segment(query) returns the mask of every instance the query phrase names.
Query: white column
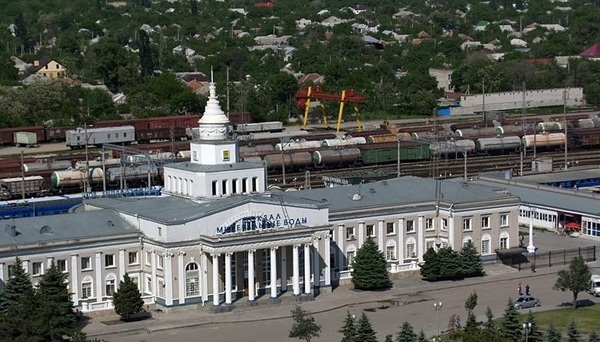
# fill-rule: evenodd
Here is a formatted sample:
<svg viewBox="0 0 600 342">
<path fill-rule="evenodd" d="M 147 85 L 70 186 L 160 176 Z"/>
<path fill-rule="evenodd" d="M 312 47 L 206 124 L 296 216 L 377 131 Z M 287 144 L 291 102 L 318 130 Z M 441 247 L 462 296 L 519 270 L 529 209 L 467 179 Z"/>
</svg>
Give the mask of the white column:
<svg viewBox="0 0 600 342">
<path fill-rule="evenodd" d="M 276 255 L 277 247 L 271 247 L 270 252 L 270 277 L 271 285 L 270 283 L 271 293 L 271 298 L 276 298 L 277 296 L 277 260 Z"/>
<path fill-rule="evenodd" d="M 232 297 L 231 290 L 232 286 L 231 271 L 231 261 L 232 253 L 225 253 L 225 304 L 231 304 L 232 302 Z"/>
<path fill-rule="evenodd" d="M 95 266 L 96 288 L 96 297 L 98 301 L 101 301 L 103 296 L 103 291 L 102 266 L 102 253 L 100 252 L 96 252 L 95 255 Z"/>
<path fill-rule="evenodd" d="M 533 241 L 533 213 L 536 212 L 536 208 L 529 207 L 530 210 L 529 215 L 530 213 L 529 230 L 529 239 L 527 249 L 528 253 L 533 254 L 536 250 Z M 507 246 L 507 248 L 509 247 L 511 246 Z"/>
<path fill-rule="evenodd" d="M 78 307 L 79 303 L 79 284 L 78 261 L 78 256 L 77 254 L 73 254 L 72 256 L 71 254 L 71 270 L 70 274 L 71 280 L 71 286 L 70 291 L 72 294 L 73 305 Z"/>
<path fill-rule="evenodd" d="M 345 247 L 344 247 L 346 239 L 345 234 L 345 229 L 344 225 L 339 225 L 338 228 L 338 237 L 336 241 L 339 249 L 337 259 L 337 265 L 341 271 L 342 268 L 343 270 L 343 261 L 345 256 L 344 251 Z"/>
<path fill-rule="evenodd" d="M 304 246 L 304 288 L 305 294 L 310 294 L 311 292 L 311 284 L 310 280 L 311 276 L 310 269 L 310 244 L 306 243 Z"/>
<path fill-rule="evenodd" d="M 213 305 L 215 306 L 219 306 L 220 301 L 219 296 L 219 254 L 213 254 L 212 257 L 212 278 L 213 300 Z"/>
<path fill-rule="evenodd" d="M 174 287 L 173 280 L 172 257 L 174 256 L 172 253 L 166 252 L 164 256 L 165 280 L 165 304 L 168 306 L 173 305 L 173 285 Z"/>
<path fill-rule="evenodd" d="M 313 243 L 313 255 L 312 253 L 313 261 L 313 287 L 320 287 L 320 277 L 321 273 L 320 266 L 320 252 L 319 245 L 321 238 L 320 236 L 319 238 L 314 240 Z"/>
<path fill-rule="evenodd" d="M 454 243 L 455 229 L 455 219 L 453 214 L 448 220 L 449 220 L 448 235 L 448 243 L 451 248 L 455 249 Z"/>
<path fill-rule="evenodd" d="M 293 291 L 294 295 L 300 295 L 299 274 L 299 245 L 294 245 L 293 248 Z"/>
<path fill-rule="evenodd" d="M 151 251 L 151 267 L 152 287 L 152 292 L 153 300 L 155 300 L 156 296 L 158 293 L 158 283 L 156 275 L 157 271 L 158 260 L 156 252 L 154 251 L 155 250 Z M 164 265 L 164 261 L 163 259 L 163 263 Z"/>
<path fill-rule="evenodd" d="M 358 227 L 358 244 L 357 248 L 360 248 L 362 245 L 364 241 L 365 229 L 365 223 L 363 222 L 359 222 Z"/>
<path fill-rule="evenodd" d="M 330 286 L 331 284 L 331 239 L 330 241 L 331 235 L 327 234 L 325 237 L 324 246 L 324 255 L 323 257 L 325 261 L 324 269 L 325 281 L 325 286 Z"/>
<path fill-rule="evenodd" d="M 50 268 L 52 265 L 52 263 L 54 259 L 53 257 L 48 257 L 47 260 L 47 265 L 46 269 Z"/>
<path fill-rule="evenodd" d="M 378 230 L 377 235 L 378 241 L 379 251 L 384 252 L 385 252 L 384 235 L 384 222 L 383 220 L 379 220 L 378 223 Z"/>
<path fill-rule="evenodd" d="M 0 264 L 0 283 L 4 284 L 5 277 L 4 276 L 4 264 L 2 261 Z M 0 290 L 4 288 L 2 287 L 6 286 L 4 285 L 0 287 Z"/>
<path fill-rule="evenodd" d="M 397 234 L 398 242 L 397 240 L 398 250 L 398 257 L 399 263 L 403 263 L 403 261 L 405 258 L 405 250 L 404 252 L 405 246 L 405 228 L 404 223 L 405 225 L 405 219 L 401 218 L 399 218 L 397 224 Z"/>
<path fill-rule="evenodd" d="M 203 306 L 206 301 L 208 297 L 208 278 L 207 274 L 208 274 L 207 262 L 208 262 L 206 253 L 200 251 L 201 255 L 201 272 L 202 300 Z"/>
<path fill-rule="evenodd" d="M 122 280 L 123 280 L 125 272 L 125 250 L 120 250 L 119 253 L 119 280 L 116 282 L 118 283 Z"/>
<path fill-rule="evenodd" d="M 254 258 L 255 254 L 255 250 L 249 250 L 248 253 L 248 291 L 249 301 L 254 301 L 255 299 L 255 269 L 254 271 L 255 262 Z"/>
<path fill-rule="evenodd" d="M 287 291 L 287 256 L 286 258 L 287 251 L 286 246 L 281 246 L 281 253 L 280 251 L 281 257 L 281 291 Z"/>
<path fill-rule="evenodd" d="M 184 304 L 185 302 L 185 281 L 184 260 L 185 252 L 179 250 L 178 255 L 177 261 L 178 279 L 178 288 L 179 300 L 179 304 Z"/>
<path fill-rule="evenodd" d="M 425 228 L 424 225 L 424 219 L 423 215 L 418 217 L 417 246 L 417 256 L 418 260 L 422 260 L 422 259 L 424 252 L 424 244 L 425 246 L 424 233 Z"/>
</svg>

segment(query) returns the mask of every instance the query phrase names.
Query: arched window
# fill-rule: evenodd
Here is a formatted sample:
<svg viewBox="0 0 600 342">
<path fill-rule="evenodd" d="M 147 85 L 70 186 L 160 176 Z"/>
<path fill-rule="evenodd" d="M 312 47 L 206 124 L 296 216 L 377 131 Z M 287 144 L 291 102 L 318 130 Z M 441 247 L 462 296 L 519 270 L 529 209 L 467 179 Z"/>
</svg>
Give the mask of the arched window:
<svg viewBox="0 0 600 342">
<path fill-rule="evenodd" d="M 481 252 L 480 250 L 481 255 L 491 254 L 491 238 L 490 234 L 485 234 L 482 236 L 481 245 Z"/>
<path fill-rule="evenodd" d="M 406 258 L 417 258 L 416 251 L 416 239 L 413 237 L 411 237 L 406 240 L 406 250 L 405 248 L 406 254 Z"/>
<path fill-rule="evenodd" d="M 467 246 L 469 242 L 473 242 L 473 240 L 471 236 L 470 235 L 466 235 L 463 237 L 462 246 L 462 247 L 466 247 Z"/>
<path fill-rule="evenodd" d="M 199 281 L 199 277 L 198 264 L 194 262 L 190 262 L 192 263 L 187 264 L 185 269 L 186 271 L 186 297 L 197 296 L 200 294 Z"/>
<path fill-rule="evenodd" d="M 356 254 L 356 249 L 355 245 L 351 244 L 346 248 L 346 252 L 347 264 L 348 268 L 352 268 L 352 266 L 353 260 Z"/>
<path fill-rule="evenodd" d="M 116 288 L 116 277 L 114 273 L 110 273 L 112 274 L 108 274 L 106 278 L 106 296 L 113 296 L 114 293 Z"/>
<path fill-rule="evenodd" d="M 397 260 L 396 249 L 396 242 L 393 240 L 391 239 L 387 241 L 386 246 L 386 260 L 390 261 Z"/>
<path fill-rule="evenodd" d="M 93 278 L 90 276 L 85 276 L 82 281 L 81 284 L 81 298 L 84 299 L 92 297 L 93 289 Z"/>
</svg>

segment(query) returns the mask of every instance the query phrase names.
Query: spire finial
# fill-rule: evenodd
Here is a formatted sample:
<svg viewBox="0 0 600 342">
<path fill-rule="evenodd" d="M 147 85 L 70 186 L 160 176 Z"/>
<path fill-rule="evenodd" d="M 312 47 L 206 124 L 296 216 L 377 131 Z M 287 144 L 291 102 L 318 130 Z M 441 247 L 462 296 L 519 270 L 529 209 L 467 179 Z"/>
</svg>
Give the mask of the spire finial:
<svg viewBox="0 0 600 342">
<path fill-rule="evenodd" d="M 214 83 L 214 79 L 213 68 L 211 65 L 211 83 Z"/>
</svg>

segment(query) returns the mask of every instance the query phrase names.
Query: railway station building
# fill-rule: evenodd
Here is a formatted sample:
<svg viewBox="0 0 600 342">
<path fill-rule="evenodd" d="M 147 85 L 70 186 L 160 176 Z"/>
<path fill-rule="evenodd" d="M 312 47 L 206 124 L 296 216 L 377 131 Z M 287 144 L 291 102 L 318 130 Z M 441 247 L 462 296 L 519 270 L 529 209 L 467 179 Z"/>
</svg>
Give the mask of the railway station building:
<svg viewBox="0 0 600 342">
<path fill-rule="evenodd" d="M 439 180 L 404 177 L 360 185 L 286 192 L 266 190 L 266 172 L 263 165 L 238 160 L 238 144 L 229 133 L 229 122 L 220 108 L 213 83 L 205 114 L 199 123 L 200 138 L 191 144 L 192 158 L 190 162 L 177 163 L 165 166 L 165 196 L 149 198 L 89 199 L 73 213 L 11 220 L 0 233 L 0 285 L 4 285 L 18 256 L 35 284 L 52 262 L 69 274 L 69 286 L 74 304 L 84 312 L 113 308 L 112 296 L 126 272 L 137 283 L 145 301 L 165 309 L 208 306 L 217 312 L 234 309 L 237 301 L 255 302 L 261 296 L 276 302 L 284 295 L 309 298 L 334 290 L 346 276 L 357 251 L 368 237 L 372 237 L 386 257 L 391 272 L 416 268 L 428 248 L 451 247 L 457 251 L 471 240 L 483 256 L 493 258 L 496 250 L 518 247 L 519 197 L 493 186 L 452 180 Z"/>
</svg>

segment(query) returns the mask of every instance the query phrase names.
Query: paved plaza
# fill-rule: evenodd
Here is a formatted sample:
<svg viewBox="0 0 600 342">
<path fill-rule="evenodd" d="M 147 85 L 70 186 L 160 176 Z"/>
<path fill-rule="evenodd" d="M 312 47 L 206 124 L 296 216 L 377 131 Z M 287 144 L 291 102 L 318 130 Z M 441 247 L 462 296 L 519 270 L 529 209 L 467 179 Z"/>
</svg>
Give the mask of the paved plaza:
<svg viewBox="0 0 600 342">
<path fill-rule="evenodd" d="M 538 269 L 536 273 L 526 270 L 520 272 L 513 268 L 496 263 L 484 265 L 487 276 L 457 281 L 428 283 L 416 278 L 395 280 L 392 290 L 377 292 L 356 292 L 349 286 L 340 286 L 332 293 L 320 295 L 315 301 L 300 303 L 303 308 L 313 313 L 316 319 L 323 327 L 320 341 L 338 340 L 341 336 L 337 331 L 341 326 L 347 312 L 359 315 L 366 311 L 378 334 L 378 338 L 382 339 L 388 334 L 395 334 L 400 324 L 405 321 L 411 323 L 417 331 L 423 329 L 429 337 L 446 328 L 449 317 L 455 313 L 465 318 L 464 302 L 471 291 L 476 291 L 480 299 L 476 311 L 479 321 L 484 319 L 485 310 L 488 305 L 497 317 L 502 315 L 509 297 L 515 298 L 517 283 L 530 284 L 533 294 L 541 298 L 543 306 L 535 310 L 548 310 L 569 301 L 571 294 L 552 290 L 557 271 L 566 267 L 562 265 Z M 284 300 L 278 305 L 260 305 L 253 309 L 240 304 L 232 313 L 212 314 L 202 308 L 168 313 L 154 313 L 152 318 L 137 322 L 114 324 L 105 323 L 119 318 L 114 314 L 90 319 L 84 330 L 91 337 L 97 337 L 110 341 L 197 341 L 199 335 L 213 342 L 238 340 L 264 342 L 286 340 L 291 324 L 290 311 L 295 303 L 290 300 Z M 582 238 L 570 238 L 551 233 L 535 232 L 533 241 L 540 250 L 574 248 L 599 244 L 593 240 Z M 444 303 L 442 311 L 434 312 L 432 304 L 439 301 Z M 589 263 L 594 273 L 600 272 L 600 262 Z M 581 295 L 586 298 L 597 300 L 588 295 Z"/>
</svg>

